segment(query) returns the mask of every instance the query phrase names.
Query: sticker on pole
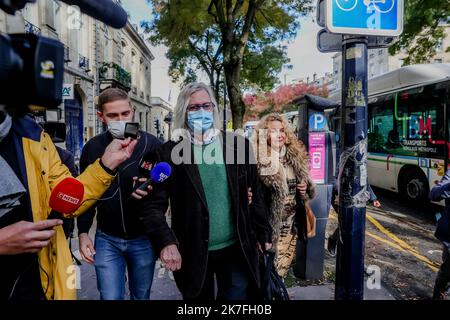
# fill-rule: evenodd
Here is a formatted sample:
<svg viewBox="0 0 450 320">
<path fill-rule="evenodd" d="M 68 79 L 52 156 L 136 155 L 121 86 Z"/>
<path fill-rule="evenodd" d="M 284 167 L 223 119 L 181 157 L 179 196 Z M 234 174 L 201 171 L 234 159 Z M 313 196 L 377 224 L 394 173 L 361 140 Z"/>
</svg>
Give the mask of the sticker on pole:
<svg viewBox="0 0 450 320">
<path fill-rule="evenodd" d="M 403 17 L 404 5 L 403 0 L 326 0 L 326 26 L 329 31 L 333 33 L 361 35 L 392 36 L 397 36 L 401 34 L 403 30 Z"/>
</svg>

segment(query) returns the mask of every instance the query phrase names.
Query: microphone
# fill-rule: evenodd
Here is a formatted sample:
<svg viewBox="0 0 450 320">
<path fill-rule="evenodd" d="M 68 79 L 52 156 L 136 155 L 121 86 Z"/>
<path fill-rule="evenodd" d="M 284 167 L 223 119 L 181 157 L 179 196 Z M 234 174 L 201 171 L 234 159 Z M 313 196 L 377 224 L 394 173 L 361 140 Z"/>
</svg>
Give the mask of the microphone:
<svg viewBox="0 0 450 320">
<path fill-rule="evenodd" d="M 135 191 L 138 190 L 146 191 L 149 185 L 153 183 L 158 184 L 162 183 L 168 179 L 170 177 L 172 170 L 171 166 L 167 163 L 165 162 L 161 162 L 157 164 L 156 164 L 153 169 L 151 169 L 150 173 L 150 177 L 147 181 L 137 188 L 136 187 Z"/>
<path fill-rule="evenodd" d="M 80 182 L 74 178 L 69 177 L 60 182 L 53 190 L 50 197 L 49 205 L 52 210 L 47 219 L 59 219 L 64 216 L 73 214 L 82 204 L 82 202 L 84 195 L 84 185 Z"/>
<path fill-rule="evenodd" d="M 78 6 L 82 12 L 114 28 L 119 29 L 124 27 L 127 23 L 128 19 L 128 15 L 126 11 L 119 5 L 110 0 L 62 0 L 65 4 L 71 5 Z"/>
</svg>

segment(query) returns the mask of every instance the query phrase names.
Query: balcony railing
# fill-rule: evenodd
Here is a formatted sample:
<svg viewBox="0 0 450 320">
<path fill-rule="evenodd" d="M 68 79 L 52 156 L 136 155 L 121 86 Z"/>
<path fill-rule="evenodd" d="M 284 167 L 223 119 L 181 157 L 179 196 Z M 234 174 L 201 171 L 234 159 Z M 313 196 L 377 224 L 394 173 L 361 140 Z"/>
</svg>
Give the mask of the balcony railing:
<svg viewBox="0 0 450 320">
<path fill-rule="evenodd" d="M 41 33 L 41 29 L 30 22 L 26 20 L 25 21 L 25 32 L 28 33 L 34 33 L 32 34 L 40 35 Z"/>
<path fill-rule="evenodd" d="M 89 59 L 80 54 L 79 55 L 79 68 L 86 72 L 90 72 L 90 63 Z"/>
<path fill-rule="evenodd" d="M 131 73 L 127 71 L 115 63 L 111 62 L 111 63 L 104 62 L 99 71 L 99 77 L 101 82 L 115 84 L 121 87 L 126 91 L 130 91 L 132 82 Z"/>
</svg>

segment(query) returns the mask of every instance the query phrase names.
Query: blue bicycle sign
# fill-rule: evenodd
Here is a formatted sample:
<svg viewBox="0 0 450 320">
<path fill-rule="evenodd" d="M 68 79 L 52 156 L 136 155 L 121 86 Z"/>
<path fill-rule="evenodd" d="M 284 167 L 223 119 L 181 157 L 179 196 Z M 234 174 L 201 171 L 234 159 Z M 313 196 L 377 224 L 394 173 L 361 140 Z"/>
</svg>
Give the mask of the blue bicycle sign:
<svg viewBox="0 0 450 320">
<path fill-rule="evenodd" d="M 403 0 L 326 0 L 327 29 L 333 33 L 370 35 L 387 36 L 396 36 L 401 34 L 403 27 Z"/>
<path fill-rule="evenodd" d="M 371 6 L 377 11 L 381 13 L 387 13 L 391 11 L 394 7 L 395 2 L 393 1 L 395 0 L 362 0 L 364 5 L 368 8 Z M 336 0 L 336 4 L 339 8 L 340 9 L 344 11 L 351 11 L 355 9 L 358 3 L 358 0 Z"/>
</svg>

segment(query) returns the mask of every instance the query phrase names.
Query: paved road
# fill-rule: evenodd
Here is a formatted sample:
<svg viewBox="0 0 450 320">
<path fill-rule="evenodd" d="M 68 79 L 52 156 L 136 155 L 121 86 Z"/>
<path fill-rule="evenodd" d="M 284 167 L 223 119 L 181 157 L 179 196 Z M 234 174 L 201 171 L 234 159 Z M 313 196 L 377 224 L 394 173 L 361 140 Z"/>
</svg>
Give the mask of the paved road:
<svg viewBox="0 0 450 320">
<path fill-rule="evenodd" d="M 382 204 L 381 208 L 368 207 L 366 227 L 366 266 L 380 267 L 382 284 L 386 292 L 377 295 L 369 292 L 369 297 L 385 299 L 391 298 L 400 299 L 430 299 L 437 271 L 441 262 L 442 247 L 439 241 L 434 238 L 434 213 L 442 208 L 433 206 L 422 208 L 407 206 L 399 200 L 396 194 L 377 189 L 375 190 Z M 325 274 L 323 279 L 314 283 L 302 282 L 295 279 L 286 279 L 293 299 L 332 299 L 335 275 L 335 258 L 325 254 Z M 180 300 L 181 296 L 174 283 L 172 274 L 160 266 L 158 261 L 156 268 L 151 295 L 152 300 Z M 81 290 L 79 290 L 79 299 L 95 300 L 100 298 L 96 288 L 96 281 L 94 267 L 84 264 L 81 268 Z M 327 234 L 331 233 L 337 225 L 336 214 L 331 214 L 327 228 Z M 77 256 L 78 239 L 73 239 L 73 250 Z"/>
<path fill-rule="evenodd" d="M 442 207 L 430 205 L 424 208 L 403 203 L 395 193 L 374 188 L 382 204 L 380 209 L 369 206 L 367 210 L 366 233 L 366 267 L 372 265 L 380 268 L 383 284 L 396 299 L 427 299 L 431 297 L 436 275 L 441 262 L 442 248 L 441 244 L 434 236 L 435 227 L 434 216 L 435 212 L 442 210 Z M 335 258 L 326 255 L 326 263 L 329 277 L 333 281 L 335 269 Z M 332 214 L 329 221 L 327 232 L 331 233 L 337 224 L 336 215 Z"/>
</svg>

